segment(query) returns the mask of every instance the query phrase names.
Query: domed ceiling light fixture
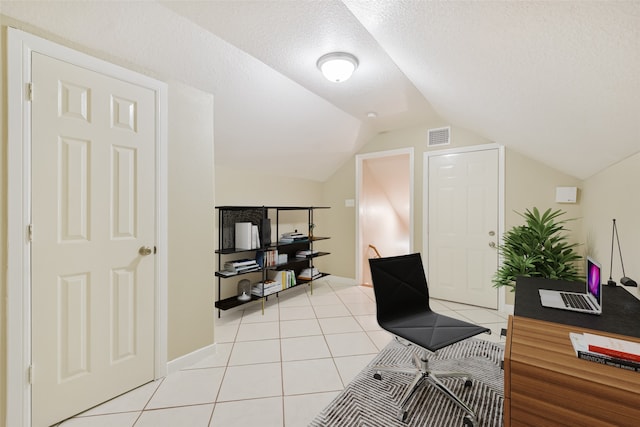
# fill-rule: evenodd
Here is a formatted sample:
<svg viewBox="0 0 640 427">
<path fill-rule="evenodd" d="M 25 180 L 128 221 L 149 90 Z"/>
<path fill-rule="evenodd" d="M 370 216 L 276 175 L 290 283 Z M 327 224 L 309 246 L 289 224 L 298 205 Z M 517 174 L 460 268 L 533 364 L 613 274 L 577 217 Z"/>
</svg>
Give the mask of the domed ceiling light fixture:
<svg viewBox="0 0 640 427">
<path fill-rule="evenodd" d="M 334 52 L 323 55 L 317 60 L 317 66 L 328 80 L 334 82 L 343 82 L 349 79 L 358 66 L 358 60 L 354 55 L 342 52 Z"/>
</svg>

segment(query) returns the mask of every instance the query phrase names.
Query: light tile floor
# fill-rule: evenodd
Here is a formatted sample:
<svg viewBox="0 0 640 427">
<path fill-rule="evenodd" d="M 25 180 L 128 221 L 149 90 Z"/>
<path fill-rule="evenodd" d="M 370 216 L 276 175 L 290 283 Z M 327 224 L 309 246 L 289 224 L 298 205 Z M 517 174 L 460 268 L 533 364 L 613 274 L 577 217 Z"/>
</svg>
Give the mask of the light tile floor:
<svg viewBox="0 0 640 427">
<path fill-rule="evenodd" d="M 329 276 L 314 283 L 312 295 L 309 285 L 293 289 L 267 300 L 263 316 L 260 303 L 252 303 L 224 312 L 215 321 L 216 353 L 188 368 L 143 386 L 61 423 L 59 427 L 177 427 L 226 427 L 304 427 L 353 379 L 390 340 L 391 336 L 379 328 L 375 316 L 373 289 L 355 285 L 353 280 Z M 443 314 L 484 325 L 492 330 L 492 334 L 477 337 L 500 342 L 500 329 L 506 327 L 508 315 L 492 310 L 445 301 L 431 300 L 432 309 Z"/>
</svg>

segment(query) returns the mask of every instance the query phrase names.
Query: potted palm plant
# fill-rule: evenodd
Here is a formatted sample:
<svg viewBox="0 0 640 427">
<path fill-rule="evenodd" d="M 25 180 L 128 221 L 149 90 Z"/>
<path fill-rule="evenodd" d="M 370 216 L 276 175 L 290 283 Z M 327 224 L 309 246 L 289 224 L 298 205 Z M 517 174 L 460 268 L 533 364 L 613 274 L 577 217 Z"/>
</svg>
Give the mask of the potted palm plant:
<svg viewBox="0 0 640 427">
<path fill-rule="evenodd" d="M 515 281 L 517 276 L 550 278 L 574 281 L 580 279 L 579 273 L 576 262 L 582 258 L 573 250 L 578 244 L 568 242 L 565 225 L 570 219 L 559 219 L 565 212 L 559 209 L 554 211 L 549 208 L 542 215 L 536 207 L 531 210 L 527 209 L 524 213 L 515 212 L 525 219 L 525 224 L 514 227 L 506 232 L 503 237 L 503 244 L 498 247 L 503 260 L 502 264 L 495 274 L 493 281 L 495 287 L 509 286 L 515 291 Z"/>
</svg>

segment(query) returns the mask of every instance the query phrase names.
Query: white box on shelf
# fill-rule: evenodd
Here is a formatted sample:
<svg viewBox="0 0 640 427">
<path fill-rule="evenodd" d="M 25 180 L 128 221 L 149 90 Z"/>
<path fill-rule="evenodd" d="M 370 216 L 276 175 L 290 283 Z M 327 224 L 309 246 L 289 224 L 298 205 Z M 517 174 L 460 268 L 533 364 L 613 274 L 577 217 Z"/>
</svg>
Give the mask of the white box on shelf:
<svg viewBox="0 0 640 427">
<path fill-rule="evenodd" d="M 248 250 L 252 249 L 252 222 L 236 222 L 235 225 L 235 249 L 244 249 Z"/>
</svg>

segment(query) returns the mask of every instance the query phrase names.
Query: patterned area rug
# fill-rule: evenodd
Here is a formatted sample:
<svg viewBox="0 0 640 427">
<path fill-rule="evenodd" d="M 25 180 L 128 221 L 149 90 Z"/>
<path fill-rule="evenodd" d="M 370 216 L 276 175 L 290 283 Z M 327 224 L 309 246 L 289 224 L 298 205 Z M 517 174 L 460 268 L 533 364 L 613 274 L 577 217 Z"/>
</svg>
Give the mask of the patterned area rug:
<svg viewBox="0 0 640 427">
<path fill-rule="evenodd" d="M 382 380 L 373 379 L 375 365 L 384 365 L 412 367 L 412 352 L 421 353 L 414 346 L 406 347 L 394 340 L 378 354 L 366 368 L 310 423 L 309 427 L 358 427 L 463 426 L 464 412 L 433 387 L 427 385 L 419 388 L 409 402 L 407 419 L 405 423 L 397 419 L 399 401 L 412 378 L 408 375 L 383 372 Z M 477 420 L 476 426 L 502 426 L 503 400 L 503 372 L 500 368 L 500 363 L 503 359 L 504 349 L 502 345 L 478 339 L 471 338 L 443 349 L 430 359 L 430 367 L 435 371 L 460 371 L 470 373 L 473 377 L 473 385 L 465 390 L 463 379 L 442 379 L 443 383 L 455 393 L 476 412 Z"/>
</svg>

